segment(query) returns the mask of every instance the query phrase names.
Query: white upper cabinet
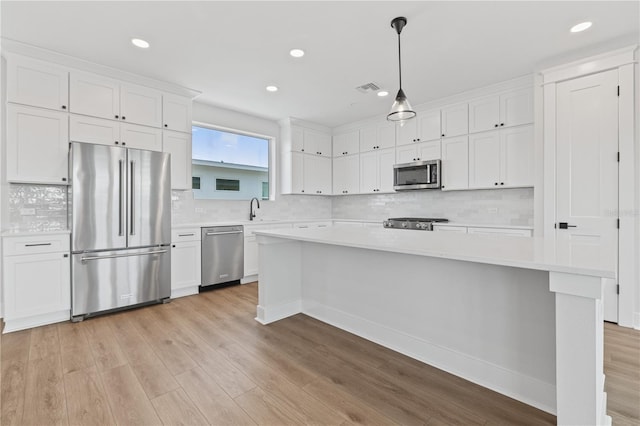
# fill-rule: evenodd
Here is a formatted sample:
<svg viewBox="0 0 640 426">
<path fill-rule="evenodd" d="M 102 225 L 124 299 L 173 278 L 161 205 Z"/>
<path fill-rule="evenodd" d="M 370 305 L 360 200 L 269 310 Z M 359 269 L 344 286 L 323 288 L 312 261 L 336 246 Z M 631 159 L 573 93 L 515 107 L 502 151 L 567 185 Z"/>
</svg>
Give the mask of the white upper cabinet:
<svg viewBox="0 0 640 426">
<path fill-rule="evenodd" d="M 169 131 L 163 131 L 162 150 L 171 154 L 171 189 L 187 190 L 192 188 L 192 146 L 191 135 L 186 133 Z"/>
<path fill-rule="evenodd" d="M 332 188 L 331 179 L 331 159 L 322 156 L 304 155 L 303 164 L 303 174 L 304 190 L 306 194 L 331 195 Z"/>
<path fill-rule="evenodd" d="M 357 154 L 359 151 L 359 130 L 333 135 L 333 156 L 336 157 L 347 155 Z"/>
<path fill-rule="evenodd" d="M 359 193 L 359 175 L 360 159 L 358 154 L 334 158 L 333 163 L 333 195 L 354 194 Z"/>
<path fill-rule="evenodd" d="M 479 188 L 512 187 L 533 186 L 533 127 L 529 125 L 469 135 L 469 188 Z"/>
<path fill-rule="evenodd" d="M 363 153 L 360 156 L 360 193 L 368 193 L 393 192 L 393 166 L 395 163 L 395 150 L 390 148 L 382 150 Z"/>
<path fill-rule="evenodd" d="M 468 132 L 468 103 L 459 104 L 450 106 L 441 110 L 442 128 L 441 137 L 452 137 L 467 134 Z"/>
<path fill-rule="evenodd" d="M 405 122 L 403 126 L 397 126 L 397 145 L 404 145 L 440 139 L 441 135 L 441 121 L 440 110 L 432 110 L 434 111 L 418 112 L 416 118 Z"/>
<path fill-rule="evenodd" d="M 300 194 L 305 193 L 304 178 L 304 160 L 305 154 L 297 152 L 291 152 L 291 176 L 287 177 L 290 182 L 291 192 L 283 190 L 283 193 L 289 193 Z"/>
<path fill-rule="evenodd" d="M 385 120 L 365 127 L 360 130 L 360 152 L 364 152 L 381 149 L 391 148 L 395 147 L 396 140 L 395 129 L 395 125 L 392 123 Z"/>
<path fill-rule="evenodd" d="M 27 105 L 62 111 L 68 110 L 69 103 L 68 92 L 68 85 L 69 73 L 67 69 L 51 64 L 25 57 L 9 55 L 7 59 L 7 101 Z"/>
<path fill-rule="evenodd" d="M 6 165 L 7 181 L 12 182 L 21 182 L 51 184 L 66 184 L 68 176 L 68 148 L 69 136 L 68 117 L 67 113 L 12 104 L 7 104 L 7 124 Z"/>
<path fill-rule="evenodd" d="M 331 157 L 331 138 L 330 134 L 311 129 L 304 128 L 297 126 L 291 126 L 291 150 L 297 152 L 301 152 L 312 155 L 320 155 L 326 157 Z"/>
<path fill-rule="evenodd" d="M 69 137 L 72 142 L 80 142 L 107 145 L 114 145 L 154 151 L 162 151 L 162 129 L 126 123 L 119 123 L 114 121 L 86 116 L 71 114 L 69 117 Z"/>
<path fill-rule="evenodd" d="M 499 95 L 487 97 L 469 102 L 469 133 L 485 131 L 503 127 L 508 127 L 531 123 L 533 120 L 533 92 L 531 88 L 527 88 L 513 91 Z"/>
<path fill-rule="evenodd" d="M 78 72 L 70 72 L 70 111 L 79 114 L 108 119 L 120 119 L 120 92 L 119 88 L 120 84 L 117 80 L 98 75 Z"/>
<path fill-rule="evenodd" d="M 155 127 L 160 127 L 162 122 L 162 92 L 142 86 L 122 83 L 116 80 L 99 75 L 72 71 L 70 75 L 70 111 L 77 114 L 81 114 L 90 116 Z"/>
<path fill-rule="evenodd" d="M 396 159 L 398 164 L 416 161 L 422 161 L 440 159 L 441 157 L 441 143 L 439 139 L 435 141 L 425 142 L 408 145 L 398 146 L 396 149 Z"/>
<path fill-rule="evenodd" d="M 120 88 L 120 111 L 122 120 L 131 123 L 156 127 L 161 127 L 162 121 L 162 94 L 160 91 L 137 85 L 122 84 Z"/>
<path fill-rule="evenodd" d="M 468 180 L 468 135 L 456 137 L 442 140 L 442 184 L 441 189 L 445 190 L 468 189 L 469 185 Z"/>
<path fill-rule="evenodd" d="M 163 123 L 163 129 L 191 133 L 192 129 L 192 102 L 190 98 L 171 94 L 164 93 L 162 97 Z"/>
</svg>

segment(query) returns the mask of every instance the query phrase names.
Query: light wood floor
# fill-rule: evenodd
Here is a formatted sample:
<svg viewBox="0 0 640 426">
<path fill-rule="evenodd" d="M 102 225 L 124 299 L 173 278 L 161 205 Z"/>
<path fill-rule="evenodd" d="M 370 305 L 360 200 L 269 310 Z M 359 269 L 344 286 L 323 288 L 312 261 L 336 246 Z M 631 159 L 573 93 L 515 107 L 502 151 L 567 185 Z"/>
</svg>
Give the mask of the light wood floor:
<svg viewBox="0 0 640 426">
<path fill-rule="evenodd" d="M 232 425 L 341 424 L 389 425 L 394 424 L 463 425 L 486 424 L 555 424 L 555 417 L 302 315 L 263 326 L 254 321 L 258 287 L 256 283 L 222 289 L 176 300 L 171 303 L 91 319 L 77 324 L 63 323 L 1 335 L 1 425 L 198 424 Z M 616 425 L 640 424 L 640 333 L 607 324 L 605 358 L 610 411 Z"/>
</svg>

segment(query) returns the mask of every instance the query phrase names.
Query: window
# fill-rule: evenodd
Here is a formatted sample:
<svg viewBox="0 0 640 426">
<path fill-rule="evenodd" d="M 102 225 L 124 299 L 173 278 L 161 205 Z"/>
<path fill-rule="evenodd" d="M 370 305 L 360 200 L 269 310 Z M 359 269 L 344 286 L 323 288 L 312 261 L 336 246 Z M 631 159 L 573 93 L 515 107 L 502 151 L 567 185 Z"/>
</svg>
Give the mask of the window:
<svg viewBox="0 0 640 426">
<path fill-rule="evenodd" d="M 240 181 L 238 180 L 224 179 L 216 179 L 216 190 L 221 191 L 219 190 L 228 191 L 240 191 Z"/>
<path fill-rule="evenodd" d="M 193 176 L 192 179 L 192 189 L 200 189 L 200 177 Z"/>
<path fill-rule="evenodd" d="M 192 173 L 194 197 L 200 199 L 225 199 L 248 200 L 254 197 L 265 199 L 269 198 L 269 185 L 270 181 L 269 156 L 270 138 L 221 130 L 200 125 L 192 127 Z"/>
</svg>

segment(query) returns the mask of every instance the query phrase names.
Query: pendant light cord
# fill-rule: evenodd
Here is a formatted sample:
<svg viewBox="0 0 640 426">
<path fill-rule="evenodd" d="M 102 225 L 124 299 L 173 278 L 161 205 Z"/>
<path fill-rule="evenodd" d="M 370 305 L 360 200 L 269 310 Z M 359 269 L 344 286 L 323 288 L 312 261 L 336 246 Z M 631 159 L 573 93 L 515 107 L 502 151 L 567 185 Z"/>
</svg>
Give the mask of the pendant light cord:
<svg viewBox="0 0 640 426">
<path fill-rule="evenodd" d="M 398 48 L 399 56 L 398 54 L 399 70 L 399 89 L 403 88 L 402 87 L 402 80 L 401 61 L 401 49 L 400 32 L 398 32 Z"/>
</svg>

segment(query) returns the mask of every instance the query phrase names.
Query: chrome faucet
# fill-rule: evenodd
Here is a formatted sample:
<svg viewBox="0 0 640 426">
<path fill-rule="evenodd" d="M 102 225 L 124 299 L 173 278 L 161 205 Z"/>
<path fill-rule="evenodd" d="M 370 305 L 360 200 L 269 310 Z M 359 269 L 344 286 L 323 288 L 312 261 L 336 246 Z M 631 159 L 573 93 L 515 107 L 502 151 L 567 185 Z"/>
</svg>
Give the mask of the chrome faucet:
<svg viewBox="0 0 640 426">
<path fill-rule="evenodd" d="M 257 202 L 257 206 L 258 210 L 260 208 L 260 204 L 258 199 L 255 197 L 253 197 L 250 202 L 250 221 L 254 221 L 253 220 L 256 216 L 255 212 L 253 208 L 253 202 L 254 200 Z"/>
</svg>

